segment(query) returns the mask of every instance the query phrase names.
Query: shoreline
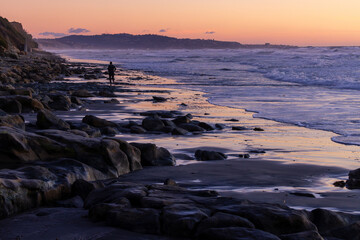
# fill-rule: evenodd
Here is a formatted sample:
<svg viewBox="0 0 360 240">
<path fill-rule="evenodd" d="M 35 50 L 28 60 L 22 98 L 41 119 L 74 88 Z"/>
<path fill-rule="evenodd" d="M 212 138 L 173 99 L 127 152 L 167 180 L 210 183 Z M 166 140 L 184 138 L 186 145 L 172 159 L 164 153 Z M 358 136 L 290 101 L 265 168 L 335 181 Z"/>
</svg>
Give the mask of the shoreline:
<svg viewBox="0 0 360 240">
<path fill-rule="evenodd" d="M 345 169 L 336 160 L 350 158 L 355 154 L 350 147 L 334 143 L 328 138 L 329 132 L 296 127 L 268 120 L 254 118 L 252 114 L 243 109 L 234 109 L 210 104 L 205 92 L 169 88 L 164 82 L 173 84 L 174 80 L 146 74 L 138 71 L 121 69 L 114 87 L 108 87 L 106 78 L 87 80 L 73 76 L 68 79 L 53 82 L 48 85 L 38 86 L 37 90 L 55 89 L 66 92 L 77 84 L 77 89 L 83 87 L 95 92 L 108 89 L 114 95 L 103 97 L 99 95 L 81 98 L 82 107 L 68 111 L 53 111 L 57 116 L 75 125 L 81 122 L 85 115 L 93 115 L 119 125 L 139 123 L 146 117 L 141 114 L 150 111 L 174 111 L 192 115 L 193 121 L 224 125 L 223 129 L 218 129 L 182 136 L 178 136 L 150 131 L 144 134 L 121 132 L 114 136 L 128 142 L 153 143 L 168 150 L 176 156 L 180 164 L 173 166 L 160 166 L 148 167 L 102 181 L 103 187 L 96 186 L 92 197 L 101 197 L 119 192 L 121 198 L 99 203 L 119 210 L 119 204 L 126 204 L 126 209 L 120 208 L 131 218 L 145 213 L 144 219 L 158 215 L 167 209 L 167 204 L 176 203 L 189 203 L 189 199 L 196 200 L 196 205 L 182 206 L 173 214 L 188 214 L 187 207 L 194 208 L 201 216 L 214 217 L 206 208 L 213 207 L 210 202 L 224 201 L 219 203 L 226 209 L 228 202 L 263 208 L 261 212 L 269 210 L 275 216 L 264 226 L 256 225 L 256 228 L 279 235 L 287 232 L 272 225 L 278 211 L 297 217 L 301 215 L 304 222 L 301 231 L 317 229 L 307 218 L 314 213 L 290 209 L 283 204 L 303 209 L 310 209 L 320 208 L 343 212 L 358 214 L 360 209 L 356 203 L 360 196 L 360 191 L 337 188 L 330 186 L 332 180 L 344 178 L 352 166 L 349 162 Z M 53 209 L 46 206 L 17 214 L 0 221 L 4 229 L 0 229 L 0 236 L 22 236 L 26 239 L 38 239 L 42 231 L 46 231 L 51 238 L 61 236 L 58 225 L 64 225 L 67 231 L 66 239 L 97 235 L 91 229 L 96 227 L 104 239 L 111 239 L 120 234 L 138 239 L 174 239 L 165 237 L 145 236 L 142 228 L 137 229 L 137 224 L 125 226 L 130 232 L 90 221 L 92 208 L 86 218 L 82 217 L 88 212 L 77 208 L 64 209 L 55 204 Z M 195 151 L 199 149 L 209 151 L 218 151 L 228 156 L 227 160 L 203 162 L 194 160 Z M 35 113 L 24 114 L 28 126 L 34 126 L 37 117 Z M 69 216 L 79 222 L 76 226 L 67 225 Z M 122 191 L 132 193 L 127 197 L 131 203 L 130 209 L 125 200 Z M 164 102 L 153 101 L 153 96 L 165 98 Z M 93 63 L 85 65 L 91 69 L 97 69 L 98 65 Z M 35 232 L 26 230 L 34 228 L 34 224 L 40 228 Z M 111 140 L 115 138 L 101 135 L 101 139 Z M 12 222 L 16 222 L 23 227 L 20 231 Z M 198 209 L 198 201 L 207 203 Z M 94 217 L 98 222 L 103 220 L 100 215 Z M 249 154 L 250 158 L 240 158 L 240 155 Z M 244 127 L 241 131 L 232 129 L 238 126 Z M 80 138 L 93 142 L 98 140 L 90 138 Z M 115 193 L 106 191 L 119 187 Z M 292 224 L 291 219 L 286 219 L 286 224 Z M 170 179 L 170 184 L 160 184 Z M 328 159 L 325 163 L 319 164 L 323 159 Z M 85 205 L 92 199 L 86 198 Z M 227 121 L 234 117 L 237 121 Z M 262 127 L 263 131 L 253 131 Z M 160 203 L 162 211 L 157 210 Z M 114 97 L 117 101 L 108 101 Z M 297 233 L 298 229 L 288 233 Z M 116 216 L 116 221 L 123 221 Z M 151 228 L 148 233 L 154 233 Z M 85 184 L 99 184 L 89 182 Z M 177 237 L 182 235 L 181 230 Z"/>
</svg>

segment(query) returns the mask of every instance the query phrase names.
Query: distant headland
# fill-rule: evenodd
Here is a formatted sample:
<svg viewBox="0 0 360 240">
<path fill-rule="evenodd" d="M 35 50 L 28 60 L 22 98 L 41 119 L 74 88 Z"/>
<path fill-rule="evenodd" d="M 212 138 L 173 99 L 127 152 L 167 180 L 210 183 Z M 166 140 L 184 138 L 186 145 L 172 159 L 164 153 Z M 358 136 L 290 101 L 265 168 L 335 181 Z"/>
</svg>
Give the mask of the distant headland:
<svg viewBox="0 0 360 240">
<path fill-rule="evenodd" d="M 289 47 L 291 46 L 266 44 L 260 45 L 245 45 L 238 42 L 226 41 L 219 41 L 207 39 L 182 39 L 166 36 L 149 34 L 143 35 L 135 35 L 123 33 L 119 34 L 85 35 L 74 35 L 53 39 L 36 39 L 40 46 L 45 49 L 123 49 L 234 49 L 248 47 Z"/>
</svg>

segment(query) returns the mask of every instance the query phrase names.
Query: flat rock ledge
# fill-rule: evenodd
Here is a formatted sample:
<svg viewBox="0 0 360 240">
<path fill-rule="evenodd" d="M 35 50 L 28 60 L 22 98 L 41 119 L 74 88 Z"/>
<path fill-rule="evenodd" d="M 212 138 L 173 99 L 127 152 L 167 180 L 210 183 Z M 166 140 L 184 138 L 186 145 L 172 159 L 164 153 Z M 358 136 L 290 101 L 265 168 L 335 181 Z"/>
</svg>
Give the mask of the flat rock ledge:
<svg viewBox="0 0 360 240">
<path fill-rule="evenodd" d="M 246 200 L 218 196 L 218 192 L 206 190 L 191 190 L 172 185 L 144 185 L 135 183 L 119 182 L 115 180 L 102 187 L 94 190 L 86 197 L 84 207 L 89 210 L 89 218 L 93 221 L 104 221 L 107 225 L 141 233 L 179 237 L 187 239 L 254 239 L 264 240 L 277 239 L 310 239 L 314 240 L 331 239 L 360 239 L 360 216 L 334 212 L 322 209 L 316 209 L 312 211 L 296 210 L 283 205 L 264 203 L 256 203 Z"/>
</svg>

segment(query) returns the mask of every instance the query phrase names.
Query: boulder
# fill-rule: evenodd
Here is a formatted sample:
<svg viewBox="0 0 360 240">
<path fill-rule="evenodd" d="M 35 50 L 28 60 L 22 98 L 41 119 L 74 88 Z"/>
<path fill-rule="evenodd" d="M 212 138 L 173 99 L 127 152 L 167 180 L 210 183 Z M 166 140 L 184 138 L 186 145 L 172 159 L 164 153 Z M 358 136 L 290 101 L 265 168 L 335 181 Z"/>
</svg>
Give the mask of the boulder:
<svg viewBox="0 0 360 240">
<path fill-rule="evenodd" d="M 213 228 L 235 227 L 254 228 L 255 228 L 254 224 L 252 223 L 248 220 L 244 218 L 238 216 L 220 212 L 217 212 L 212 216 L 200 222 L 199 226 L 197 228 L 197 235 L 201 235 L 202 233 L 208 229 Z"/>
<path fill-rule="evenodd" d="M 94 184 L 89 182 L 82 179 L 77 179 L 72 185 L 71 187 L 71 191 L 73 196 L 80 196 L 84 201 L 89 194 L 89 193 L 95 189 L 95 185 Z"/>
<path fill-rule="evenodd" d="M 141 151 L 137 148 L 133 146 L 127 142 L 122 140 L 118 138 L 109 138 L 119 143 L 120 148 L 126 155 L 128 159 L 130 167 L 130 170 L 133 171 L 142 169 L 141 160 Z"/>
<path fill-rule="evenodd" d="M 101 134 L 109 136 L 114 136 L 120 132 L 116 129 L 117 128 L 106 126 L 108 127 L 104 127 L 100 129 L 101 133 Z"/>
<path fill-rule="evenodd" d="M 165 126 L 161 119 L 160 118 L 156 116 L 151 116 L 153 117 L 146 117 L 142 122 L 142 127 L 148 131 L 162 131 L 162 130 Z"/>
<path fill-rule="evenodd" d="M 143 233 L 154 234 L 159 234 L 161 229 L 160 220 L 160 213 L 158 210 L 146 208 L 121 208 L 123 209 L 113 210 L 109 212 L 107 217 L 107 221 L 111 226 L 115 226 L 123 228 L 131 231 Z"/>
<path fill-rule="evenodd" d="M 290 234 L 282 235 L 280 236 L 281 240 L 324 240 L 324 238 L 316 231 L 305 231 L 307 232 L 302 232 Z"/>
<path fill-rule="evenodd" d="M 190 123 L 191 121 L 192 116 L 190 119 L 190 116 L 186 115 L 187 116 L 181 116 L 177 117 L 172 121 L 177 125 L 185 123 Z"/>
<path fill-rule="evenodd" d="M 71 104 L 71 100 L 68 96 L 64 95 L 63 95 L 57 94 L 59 95 L 49 95 L 52 100 L 53 101 L 48 103 L 49 107 L 55 110 L 68 111 L 70 110 Z"/>
<path fill-rule="evenodd" d="M 201 122 L 197 125 L 200 127 L 206 130 L 207 131 L 215 130 L 214 129 L 214 127 L 213 127 L 207 123 L 203 122 Z"/>
<path fill-rule="evenodd" d="M 215 128 L 221 130 L 222 130 L 227 127 L 223 124 L 217 123 L 216 125 L 215 123 Z"/>
<path fill-rule="evenodd" d="M 188 135 L 189 133 L 188 131 L 182 128 L 178 127 L 177 127 L 173 129 L 171 133 L 173 135 Z"/>
<path fill-rule="evenodd" d="M 90 218 L 94 221 L 98 221 L 100 220 L 105 221 L 108 217 L 110 211 L 114 211 L 119 210 L 125 208 L 129 208 L 132 206 L 131 205 L 128 199 L 124 198 L 120 198 L 122 199 L 116 203 L 101 203 L 94 206 L 89 209 L 89 218 Z M 110 222 L 109 220 L 109 224 L 110 226 Z"/>
<path fill-rule="evenodd" d="M 346 182 L 346 187 L 350 189 L 360 189 L 360 168 L 358 168 L 358 169 L 350 171 L 348 175 L 349 177 L 349 178 Z"/>
<path fill-rule="evenodd" d="M 25 129 L 25 125 L 24 118 L 20 115 L 7 115 L 3 116 L 0 116 L 0 126 L 11 127 L 19 128 L 24 130 Z"/>
<path fill-rule="evenodd" d="M 112 92 L 104 90 L 102 92 L 101 90 L 98 94 L 99 96 L 104 97 L 117 97 L 117 95 Z"/>
<path fill-rule="evenodd" d="M 337 228 L 344 227 L 350 223 L 350 221 L 338 213 L 329 210 L 323 209 L 319 209 L 319 208 L 311 211 L 310 218 L 311 221 L 316 225 L 319 232 L 321 233 Z"/>
<path fill-rule="evenodd" d="M 83 103 L 79 98 L 75 96 L 71 96 L 71 102 L 74 104 L 78 105 L 82 105 Z"/>
<path fill-rule="evenodd" d="M 155 144 L 147 143 L 131 143 L 131 145 L 137 148 L 141 151 L 141 164 L 144 166 L 174 166 L 176 163 L 175 157 L 166 149 L 161 147 L 157 147 Z"/>
<path fill-rule="evenodd" d="M 226 227 L 224 228 L 211 228 L 204 231 L 198 238 L 200 240 L 236 240 L 240 239 L 249 240 L 281 240 L 278 237 L 270 233 L 266 232 L 256 229 L 247 228 L 239 227 Z"/>
<path fill-rule="evenodd" d="M 80 89 L 75 91 L 70 95 L 77 97 L 85 98 L 89 97 L 93 97 L 96 96 L 88 91 L 89 90 L 84 89 Z"/>
<path fill-rule="evenodd" d="M 232 129 L 233 130 L 239 131 L 248 130 L 246 127 L 240 126 L 233 126 Z"/>
<path fill-rule="evenodd" d="M 355 222 L 347 226 L 338 228 L 338 229 L 331 230 L 329 234 L 326 234 L 326 236 L 329 236 L 334 237 L 338 239 L 349 240 L 359 240 L 360 238 L 360 221 L 356 222 Z"/>
<path fill-rule="evenodd" d="M 184 237 L 188 237 L 192 236 L 193 232 L 194 232 L 196 227 L 201 220 L 208 217 L 208 215 L 195 206 L 183 204 L 175 204 L 168 206 L 163 207 L 162 223 L 163 221 L 163 230 L 165 234 L 178 237 L 180 236 Z"/>
<path fill-rule="evenodd" d="M 91 126 L 93 126 L 99 128 L 109 127 L 113 127 L 117 128 L 118 126 L 119 125 L 113 122 L 102 119 L 92 115 L 86 115 L 82 120 L 82 122 L 87 124 Z"/>
<path fill-rule="evenodd" d="M 63 120 L 59 118 L 54 114 L 50 111 L 45 109 L 44 110 L 40 110 L 37 115 L 37 120 L 36 124 L 39 129 L 51 129 L 68 130 L 70 129 L 70 125 Z"/>
<path fill-rule="evenodd" d="M 203 161 L 222 160 L 225 160 L 227 157 L 224 153 L 213 151 L 200 150 L 196 150 L 195 154 L 195 158 L 198 160 Z"/>
<path fill-rule="evenodd" d="M 4 110 L 5 112 L 10 113 L 18 113 L 18 114 L 22 112 L 22 104 L 18 101 L 15 99 L 9 98 L 11 99 L 2 99 L 4 98 L 0 99 L 0 108 Z"/>
<path fill-rule="evenodd" d="M 182 124 L 177 125 L 179 126 L 179 127 L 184 129 L 190 132 L 203 132 L 206 130 L 201 127 L 197 125 L 190 123 L 184 123 Z"/>
<path fill-rule="evenodd" d="M 36 112 L 40 110 L 44 109 L 44 105 L 38 100 L 27 96 L 14 96 L 14 97 L 10 99 L 13 99 L 21 103 L 22 107 L 22 112 L 25 113 L 26 113 L 34 111 Z"/>
<path fill-rule="evenodd" d="M 130 127 L 131 133 L 139 134 L 143 134 L 147 132 L 143 127 L 135 125 L 134 125 Z"/>
<path fill-rule="evenodd" d="M 10 90 L 11 95 L 20 95 L 32 97 L 32 94 L 33 90 L 29 88 L 30 89 L 14 89 Z"/>
<path fill-rule="evenodd" d="M 153 102 L 163 102 L 167 101 L 167 99 L 163 97 L 155 96 L 151 97 L 153 98 Z"/>
</svg>

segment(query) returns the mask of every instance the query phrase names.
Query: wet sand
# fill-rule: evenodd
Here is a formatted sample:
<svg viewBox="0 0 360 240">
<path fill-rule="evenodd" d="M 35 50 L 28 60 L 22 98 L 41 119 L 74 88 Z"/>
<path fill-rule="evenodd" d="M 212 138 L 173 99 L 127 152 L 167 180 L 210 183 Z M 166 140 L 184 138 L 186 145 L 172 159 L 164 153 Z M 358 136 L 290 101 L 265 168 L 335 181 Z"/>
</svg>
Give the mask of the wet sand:
<svg viewBox="0 0 360 240">
<path fill-rule="evenodd" d="M 137 71 L 123 70 L 116 77 L 115 92 L 121 104 L 103 104 L 104 98 L 89 98 L 97 102 L 87 105 L 87 111 L 56 112 L 60 117 L 67 120 L 76 120 L 81 121 L 85 114 L 91 114 L 112 121 L 119 122 L 136 121 L 140 123 L 143 118 L 139 113 L 152 110 L 174 110 L 192 114 L 195 120 L 203 121 L 212 124 L 218 123 L 226 125 L 226 129 L 207 132 L 200 135 L 184 136 L 175 136 L 167 134 L 119 134 L 118 137 L 131 142 L 151 142 L 168 149 L 177 156 L 177 167 L 162 167 L 146 168 L 141 171 L 122 176 L 125 181 L 157 182 L 161 183 L 167 178 L 172 178 L 183 186 L 194 188 L 202 188 L 215 189 L 225 195 L 237 196 L 251 200 L 285 203 L 291 206 L 310 208 L 319 207 L 354 212 L 360 211 L 360 205 L 356 203 L 360 197 L 360 190 L 351 190 L 334 187 L 332 183 L 338 180 L 346 180 L 348 171 L 359 167 L 359 154 L 360 147 L 339 144 L 330 140 L 334 133 L 310 129 L 253 117 L 253 113 L 244 110 L 214 105 L 208 102 L 205 93 L 190 90 L 180 89 L 178 83 L 173 80 L 144 74 Z M 193 158 L 196 149 L 221 151 L 229 156 L 226 161 L 201 162 L 186 159 Z M 159 96 L 167 98 L 167 102 L 157 103 L 152 102 L 152 96 Z M 315 198 L 293 195 L 292 192 L 313 193 Z M 244 131 L 233 131 L 231 126 L 243 126 L 249 129 Z M 242 159 L 237 156 L 246 153 L 250 154 L 250 159 Z M 106 79 L 100 79 L 91 81 L 108 84 Z M 88 80 L 72 78 L 71 82 L 83 82 Z M 263 132 L 252 131 L 256 127 L 264 128 Z M 226 121 L 237 118 L 238 122 Z"/>
</svg>

